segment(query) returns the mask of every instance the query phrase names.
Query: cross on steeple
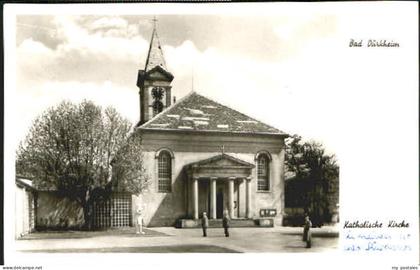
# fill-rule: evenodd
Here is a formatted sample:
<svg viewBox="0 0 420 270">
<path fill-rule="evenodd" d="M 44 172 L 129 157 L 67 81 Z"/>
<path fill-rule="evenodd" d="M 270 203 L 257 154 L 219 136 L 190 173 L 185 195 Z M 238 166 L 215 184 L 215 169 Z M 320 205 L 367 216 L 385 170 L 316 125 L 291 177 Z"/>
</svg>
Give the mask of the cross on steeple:
<svg viewBox="0 0 420 270">
<path fill-rule="evenodd" d="M 152 22 L 153 20 L 153 29 L 155 30 L 157 25 L 157 21 L 158 21 L 156 18 L 156 16 L 154 16 Z"/>
<path fill-rule="evenodd" d="M 223 155 L 224 153 L 224 149 L 225 151 L 224 147 L 225 148 L 223 144 L 221 147 L 221 151 Z"/>
</svg>

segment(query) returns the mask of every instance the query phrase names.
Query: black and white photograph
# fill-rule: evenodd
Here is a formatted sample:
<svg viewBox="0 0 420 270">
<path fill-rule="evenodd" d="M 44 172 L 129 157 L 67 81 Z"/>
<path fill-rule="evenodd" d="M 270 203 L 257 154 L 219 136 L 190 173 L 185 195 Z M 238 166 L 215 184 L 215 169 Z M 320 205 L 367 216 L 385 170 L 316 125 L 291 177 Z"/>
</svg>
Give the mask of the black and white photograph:
<svg viewBox="0 0 420 270">
<path fill-rule="evenodd" d="M 265 267 L 282 262 L 289 267 L 322 265 L 327 269 L 337 267 L 382 266 L 386 269 L 419 269 L 418 85 L 418 3 L 377 1 L 362 3 L 212 3 L 190 4 L 183 3 L 6 5 L 4 9 L 5 63 L 4 111 L 5 263 L 11 269 L 106 268 L 142 266 L 213 269 L 217 267 Z M 243 253 L 240 259 L 231 253 Z"/>
</svg>

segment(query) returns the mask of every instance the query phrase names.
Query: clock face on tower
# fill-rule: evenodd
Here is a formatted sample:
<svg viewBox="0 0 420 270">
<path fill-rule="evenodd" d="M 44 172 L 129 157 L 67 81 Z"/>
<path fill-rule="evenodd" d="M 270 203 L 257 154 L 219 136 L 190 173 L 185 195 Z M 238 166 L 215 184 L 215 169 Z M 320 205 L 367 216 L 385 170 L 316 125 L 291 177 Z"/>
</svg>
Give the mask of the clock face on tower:
<svg viewBox="0 0 420 270">
<path fill-rule="evenodd" d="M 153 87 L 151 93 L 154 100 L 162 100 L 162 99 L 164 95 L 164 88 L 162 87 Z"/>
</svg>

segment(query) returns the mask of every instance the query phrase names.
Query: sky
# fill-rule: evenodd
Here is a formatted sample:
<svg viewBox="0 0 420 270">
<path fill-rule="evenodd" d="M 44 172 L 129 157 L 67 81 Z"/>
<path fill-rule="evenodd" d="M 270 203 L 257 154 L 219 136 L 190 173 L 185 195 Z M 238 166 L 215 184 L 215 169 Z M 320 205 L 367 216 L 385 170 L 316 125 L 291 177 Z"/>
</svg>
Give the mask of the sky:
<svg viewBox="0 0 420 270">
<path fill-rule="evenodd" d="M 314 89 L 300 86 L 303 74 L 314 68 L 312 59 L 299 59 L 320 42 L 332 37 L 336 30 L 336 18 L 332 16 L 313 16 L 299 21 L 289 17 L 194 15 L 157 15 L 157 29 L 169 71 L 174 74 L 173 93 L 178 99 L 193 90 L 256 118 L 290 134 L 298 133 L 305 137 L 321 141 L 330 146 L 334 146 L 333 136 L 324 131 L 314 132 L 313 127 L 319 125 L 307 118 L 325 118 L 335 106 Z M 35 116 L 64 98 L 77 102 L 83 99 L 91 99 L 99 105 L 116 107 L 118 111 L 134 123 L 139 120 L 138 90 L 135 83 L 138 70 L 144 68 L 152 27 L 153 16 L 137 16 L 131 15 L 111 16 L 107 15 L 83 16 L 24 15 L 16 17 L 17 93 L 25 105 L 20 113 L 22 135 L 27 130 Z M 314 106 L 317 100 L 308 101 L 311 96 L 317 96 L 322 103 Z M 297 114 L 303 110 L 312 110 L 311 116 Z"/>
<path fill-rule="evenodd" d="M 35 117 L 47 108 L 67 99 L 76 102 L 86 99 L 92 100 L 98 105 L 114 107 L 134 124 L 139 120 L 139 104 L 136 80 L 138 70 L 144 68 L 152 29 L 152 18 L 156 15 L 158 32 L 169 71 L 175 76 L 172 95 L 179 99 L 193 90 L 290 134 L 299 134 L 307 140 L 315 140 L 324 144 L 328 152 L 337 154 L 342 143 L 343 117 L 359 114 L 357 107 L 382 106 L 387 104 L 374 104 L 379 89 L 390 86 L 388 82 L 373 83 L 379 88 L 364 94 L 365 87 L 386 73 L 392 74 L 377 51 L 367 55 L 365 49 L 358 53 L 348 47 L 349 39 L 356 37 L 364 38 L 372 32 L 381 34 L 386 29 L 391 32 L 394 39 L 409 38 L 406 34 L 396 31 L 395 21 L 386 16 L 378 17 L 375 22 L 371 22 L 368 11 L 355 21 L 352 16 L 341 12 L 315 9 L 300 16 L 288 15 L 288 10 L 277 13 L 261 14 L 257 12 L 245 15 L 233 12 L 224 14 L 155 14 L 140 15 L 124 14 L 119 15 L 101 14 L 88 15 L 64 14 L 16 15 L 16 94 L 21 106 L 17 109 L 20 121 L 15 125 L 18 132 L 17 140 L 22 140 Z M 398 50 L 388 50 L 388 56 L 402 63 L 405 59 L 398 59 Z M 362 88 L 358 81 L 365 79 L 366 74 L 373 76 Z M 370 58 L 371 67 L 360 63 L 366 57 Z M 393 9 L 384 9 L 391 17 Z M 354 100 L 359 104 L 351 106 L 350 100 Z"/>
</svg>

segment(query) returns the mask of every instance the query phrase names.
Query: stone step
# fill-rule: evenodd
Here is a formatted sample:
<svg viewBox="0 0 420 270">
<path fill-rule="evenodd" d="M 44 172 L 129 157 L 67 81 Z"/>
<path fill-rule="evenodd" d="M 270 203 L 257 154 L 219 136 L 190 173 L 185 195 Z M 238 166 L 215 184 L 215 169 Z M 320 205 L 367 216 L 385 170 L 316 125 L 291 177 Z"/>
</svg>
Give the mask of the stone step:
<svg viewBox="0 0 420 270">
<path fill-rule="evenodd" d="M 239 227 L 273 227 L 274 225 L 274 220 L 269 218 L 261 218 L 259 219 L 231 219 L 230 222 L 230 227 L 234 227 L 232 228 Z M 179 228 L 201 228 L 202 226 L 201 219 L 181 219 L 177 221 L 176 227 Z M 223 223 L 222 224 L 222 219 L 209 219 L 209 228 L 221 228 Z"/>
</svg>

